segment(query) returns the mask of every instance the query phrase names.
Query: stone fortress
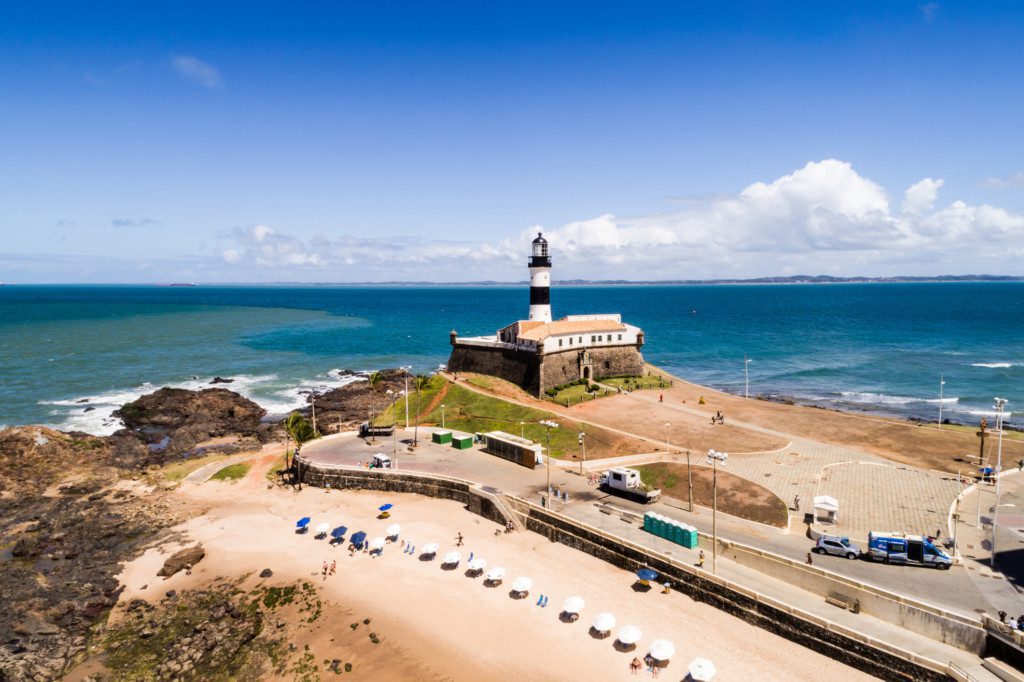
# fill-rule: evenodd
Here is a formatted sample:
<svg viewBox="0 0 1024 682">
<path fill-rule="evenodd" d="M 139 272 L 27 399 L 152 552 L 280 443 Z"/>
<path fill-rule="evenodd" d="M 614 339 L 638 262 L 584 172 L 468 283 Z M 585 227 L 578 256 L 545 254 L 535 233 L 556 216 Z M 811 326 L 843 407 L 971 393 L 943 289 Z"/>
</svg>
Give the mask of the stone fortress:
<svg viewBox="0 0 1024 682">
<path fill-rule="evenodd" d="M 454 329 L 450 335 L 452 350 L 447 367 L 450 372 L 472 372 L 494 376 L 513 382 L 538 397 L 547 389 L 580 379 L 597 380 L 603 377 L 643 375 L 644 361 L 640 349 L 644 342 L 643 330 L 622 322 L 619 314 L 570 315 L 553 321 L 550 302 L 550 281 L 551 261 L 547 241 L 539 234 L 533 242 L 529 261 L 530 281 L 529 319 L 513 322 L 491 335 L 460 338 Z"/>
</svg>

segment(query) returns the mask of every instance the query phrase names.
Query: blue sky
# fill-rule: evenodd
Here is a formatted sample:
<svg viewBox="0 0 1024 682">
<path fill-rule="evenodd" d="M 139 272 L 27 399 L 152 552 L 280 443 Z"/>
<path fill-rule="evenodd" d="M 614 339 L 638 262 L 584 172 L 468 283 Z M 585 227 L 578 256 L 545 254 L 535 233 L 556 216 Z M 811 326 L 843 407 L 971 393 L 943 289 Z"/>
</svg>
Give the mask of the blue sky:
<svg viewBox="0 0 1024 682">
<path fill-rule="evenodd" d="M 1024 241 L 1024 7 L 1019 3 L 557 3 L 293 3 L 288 7 L 224 3 L 68 3 L 4 4 L 0 16 L 0 281 L 350 281 L 404 279 L 522 279 L 525 243 L 538 225 L 551 234 L 559 277 L 703 277 L 793 274 L 927 274 L 981 272 L 1020 274 Z M 462 265 L 437 273 L 436 262 L 455 255 Z"/>
</svg>

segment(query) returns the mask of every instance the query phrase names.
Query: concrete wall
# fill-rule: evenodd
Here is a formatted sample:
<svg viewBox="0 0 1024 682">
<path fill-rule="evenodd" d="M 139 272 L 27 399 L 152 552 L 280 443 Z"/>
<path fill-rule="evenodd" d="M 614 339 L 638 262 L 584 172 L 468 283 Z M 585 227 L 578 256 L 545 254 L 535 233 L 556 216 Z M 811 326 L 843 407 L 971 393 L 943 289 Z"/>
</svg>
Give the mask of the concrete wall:
<svg viewBox="0 0 1024 682">
<path fill-rule="evenodd" d="M 455 342 L 446 367 L 451 372 L 473 372 L 498 377 L 518 385 L 534 395 L 540 395 L 540 358 L 532 352 L 501 348 L 467 345 Z"/>
<path fill-rule="evenodd" d="M 834 592 L 860 601 L 861 612 L 980 656 L 985 649 L 986 635 L 979 622 L 914 600 L 905 598 L 869 585 L 850 579 L 771 553 L 719 539 L 718 548 L 719 556 L 762 573 L 819 595 L 827 595 Z M 701 535 L 700 546 L 710 553 L 712 539 Z M 936 570 L 919 566 L 916 570 Z"/>
<path fill-rule="evenodd" d="M 580 379 L 579 349 L 570 349 L 560 352 L 549 352 L 542 356 L 532 352 L 499 347 L 491 347 L 460 343 L 456 340 L 447 365 L 449 372 L 471 372 L 500 377 L 520 386 L 532 394 L 539 396 L 546 389 Z M 617 346 L 589 348 L 593 378 L 627 375 L 638 376 L 644 373 L 644 359 L 636 345 Z"/>
</svg>

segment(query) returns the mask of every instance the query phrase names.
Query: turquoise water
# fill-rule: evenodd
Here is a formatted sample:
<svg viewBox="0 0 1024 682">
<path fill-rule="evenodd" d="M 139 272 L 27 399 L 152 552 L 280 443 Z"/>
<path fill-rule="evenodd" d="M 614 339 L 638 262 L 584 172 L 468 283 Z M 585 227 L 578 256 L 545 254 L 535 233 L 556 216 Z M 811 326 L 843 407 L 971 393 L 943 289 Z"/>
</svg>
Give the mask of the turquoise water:
<svg viewBox="0 0 1024 682">
<path fill-rule="evenodd" d="M 349 380 L 339 370 L 365 370 L 409 364 L 419 371 L 432 371 L 447 360 L 449 330 L 468 335 L 491 332 L 528 312 L 528 287 L 239 287 L 0 286 L 0 424 L 39 423 L 106 434 L 118 426 L 108 415 L 117 405 L 162 385 L 202 387 L 215 375 L 236 379 L 232 387 L 278 414 L 303 403 L 303 391 L 340 385 Z M 1009 398 L 1008 409 L 1024 409 L 1024 283 L 991 283 L 594 287 L 553 287 L 554 315 L 591 312 L 617 312 L 646 331 L 645 358 L 686 378 L 737 393 L 744 391 L 743 356 L 750 355 L 750 392 L 836 407 L 933 419 L 938 417 L 939 375 L 945 375 L 943 416 L 965 423 L 990 413 L 993 396 Z"/>
</svg>

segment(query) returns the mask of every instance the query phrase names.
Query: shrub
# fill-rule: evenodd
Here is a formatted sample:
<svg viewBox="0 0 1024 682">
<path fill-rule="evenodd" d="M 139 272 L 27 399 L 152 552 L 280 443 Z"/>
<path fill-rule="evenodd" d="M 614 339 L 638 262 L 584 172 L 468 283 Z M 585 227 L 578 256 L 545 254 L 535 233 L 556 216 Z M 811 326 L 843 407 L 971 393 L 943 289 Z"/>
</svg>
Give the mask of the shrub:
<svg viewBox="0 0 1024 682">
<path fill-rule="evenodd" d="M 557 388 L 550 388 L 545 391 L 545 392 L 548 396 L 552 397 L 556 396 L 559 391 Z"/>
</svg>

